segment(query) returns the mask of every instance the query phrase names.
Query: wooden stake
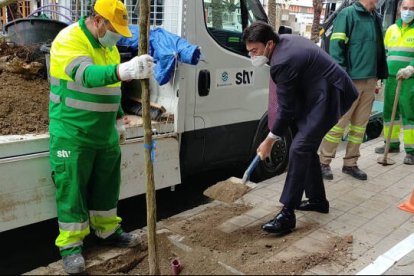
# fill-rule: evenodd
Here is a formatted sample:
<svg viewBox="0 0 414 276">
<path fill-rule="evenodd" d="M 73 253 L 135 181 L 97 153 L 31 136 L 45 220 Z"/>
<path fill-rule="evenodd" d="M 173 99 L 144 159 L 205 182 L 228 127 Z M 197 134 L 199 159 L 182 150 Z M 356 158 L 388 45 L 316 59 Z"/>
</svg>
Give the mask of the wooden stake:
<svg viewBox="0 0 414 276">
<path fill-rule="evenodd" d="M 151 157 L 152 146 L 153 142 L 152 137 L 152 131 L 150 113 L 149 79 L 143 79 L 141 82 L 142 95 L 143 117 L 144 132 L 145 154 L 146 176 L 146 182 L 147 190 L 146 194 L 147 208 L 147 226 L 148 248 L 149 272 L 152 275 L 159 275 L 160 271 L 158 261 L 156 234 L 156 206 L 155 189 L 153 167 L 153 163 Z M 139 46 L 138 55 L 148 54 L 149 21 L 150 9 L 150 0 L 140 0 L 140 19 L 139 23 L 140 31 Z"/>
</svg>

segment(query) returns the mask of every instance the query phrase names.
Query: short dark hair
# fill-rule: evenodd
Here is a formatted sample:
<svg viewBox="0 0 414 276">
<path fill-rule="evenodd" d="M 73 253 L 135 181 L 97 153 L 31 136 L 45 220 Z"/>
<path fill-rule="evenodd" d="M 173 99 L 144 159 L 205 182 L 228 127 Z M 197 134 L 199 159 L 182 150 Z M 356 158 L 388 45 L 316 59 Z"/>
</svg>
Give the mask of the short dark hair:
<svg viewBox="0 0 414 276">
<path fill-rule="evenodd" d="M 269 40 L 273 40 L 275 44 L 279 42 L 279 38 L 278 34 L 275 33 L 272 26 L 262 21 L 256 21 L 249 26 L 243 31 L 242 40 L 244 43 L 255 42 L 260 42 L 264 44 L 266 44 Z"/>
</svg>

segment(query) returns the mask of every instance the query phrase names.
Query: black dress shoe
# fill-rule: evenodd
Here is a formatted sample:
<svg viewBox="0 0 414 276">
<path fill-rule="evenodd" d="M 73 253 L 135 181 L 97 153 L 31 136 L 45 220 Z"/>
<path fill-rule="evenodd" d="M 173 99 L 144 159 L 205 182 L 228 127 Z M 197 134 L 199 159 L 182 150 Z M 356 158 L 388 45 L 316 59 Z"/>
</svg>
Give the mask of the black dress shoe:
<svg viewBox="0 0 414 276">
<path fill-rule="evenodd" d="M 269 233 L 283 234 L 291 232 L 295 227 L 296 225 L 296 218 L 294 212 L 288 213 L 287 213 L 282 210 L 282 211 L 275 216 L 275 218 L 266 223 L 267 224 L 262 225 L 262 230 L 263 230 Z"/>
<path fill-rule="evenodd" d="M 327 200 L 319 202 L 312 202 L 308 200 L 303 200 L 296 209 L 298 210 L 305 211 L 313 211 L 321 213 L 329 213 L 329 203 Z"/>
<path fill-rule="evenodd" d="M 343 166 L 342 171 L 342 172 L 350 175 L 355 178 L 359 180 L 367 180 L 367 175 L 364 171 L 360 170 L 357 166 Z"/>
</svg>

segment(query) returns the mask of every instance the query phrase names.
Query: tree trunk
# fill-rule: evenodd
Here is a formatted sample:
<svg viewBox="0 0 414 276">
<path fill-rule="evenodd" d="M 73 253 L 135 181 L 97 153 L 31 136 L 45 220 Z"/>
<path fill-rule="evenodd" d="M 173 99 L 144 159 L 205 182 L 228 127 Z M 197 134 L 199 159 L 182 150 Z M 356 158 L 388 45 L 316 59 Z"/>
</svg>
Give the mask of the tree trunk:
<svg viewBox="0 0 414 276">
<path fill-rule="evenodd" d="M 268 3 L 268 17 L 269 23 L 276 31 L 276 0 L 269 0 Z"/>
<path fill-rule="evenodd" d="M 320 20 L 323 7 L 323 0 L 313 0 L 314 15 L 311 33 L 311 40 L 315 42 L 315 43 L 319 42 L 320 36 L 319 37 L 320 25 Z"/>
<path fill-rule="evenodd" d="M 152 131 L 150 113 L 150 111 L 149 78 L 141 80 L 143 117 L 145 153 L 146 177 L 146 184 L 147 190 L 146 194 L 147 210 L 147 226 L 148 248 L 149 271 L 151 275 L 159 275 L 160 271 L 158 261 L 156 231 L 156 205 L 155 190 L 153 166 L 152 153 L 153 149 Z M 140 0 L 140 18 L 139 25 L 140 29 L 139 48 L 138 54 L 140 55 L 148 53 L 149 22 L 150 8 L 150 0 Z"/>
<path fill-rule="evenodd" d="M 220 29 L 224 28 L 223 27 L 222 17 L 223 9 L 223 4 L 221 0 L 213 0 L 211 1 L 212 13 L 212 24 L 213 28 Z"/>
</svg>

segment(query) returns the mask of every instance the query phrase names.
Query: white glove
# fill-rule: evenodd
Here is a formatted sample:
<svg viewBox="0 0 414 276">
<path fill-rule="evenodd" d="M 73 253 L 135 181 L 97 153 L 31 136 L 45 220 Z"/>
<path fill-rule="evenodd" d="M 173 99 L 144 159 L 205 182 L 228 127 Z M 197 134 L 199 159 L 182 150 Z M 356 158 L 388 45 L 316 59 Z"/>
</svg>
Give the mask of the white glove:
<svg viewBox="0 0 414 276">
<path fill-rule="evenodd" d="M 412 66 L 407 66 L 407 67 L 400 69 L 397 74 L 397 79 L 407 79 L 411 77 L 414 73 L 414 67 Z"/>
<path fill-rule="evenodd" d="M 127 134 L 125 126 L 123 119 L 118 119 L 116 123 L 116 127 L 119 135 L 119 142 L 120 144 L 124 144 L 126 140 Z"/>
<path fill-rule="evenodd" d="M 123 81 L 127 80 L 136 79 L 143 79 L 150 78 L 153 73 L 153 58 L 148 55 L 142 55 L 133 58 L 126 62 L 119 64 L 117 70 L 119 79 Z"/>
</svg>

